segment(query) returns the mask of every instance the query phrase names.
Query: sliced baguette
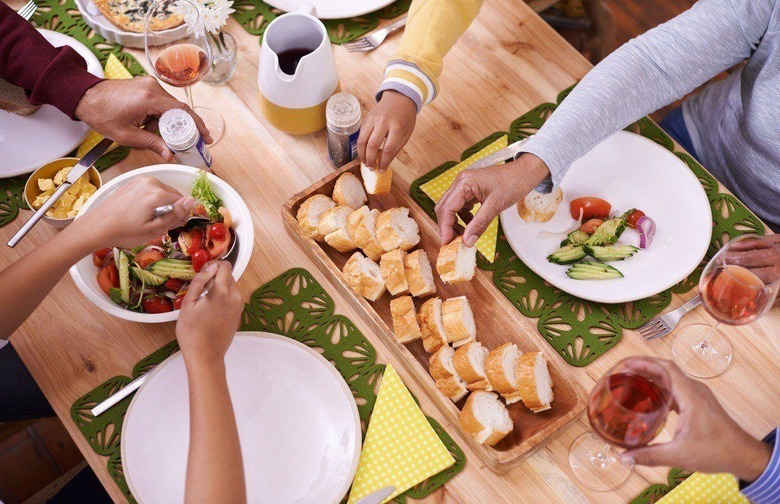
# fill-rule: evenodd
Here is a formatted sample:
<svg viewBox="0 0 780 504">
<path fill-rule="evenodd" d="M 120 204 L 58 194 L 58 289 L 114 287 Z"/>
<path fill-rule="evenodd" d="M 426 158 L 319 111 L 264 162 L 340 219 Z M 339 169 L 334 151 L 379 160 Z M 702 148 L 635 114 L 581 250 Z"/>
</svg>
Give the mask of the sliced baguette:
<svg viewBox="0 0 780 504">
<path fill-rule="evenodd" d="M 377 240 L 386 252 L 400 248 L 406 251 L 410 250 L 420 243 L 420 235 L 418 225 L 414 219 L 409 216 L 409 209 L 404 207 L 393 208 L 381 213 L 378 217 L 376 223 L 376 230 Z"/>
<path fill-rule="evenodd" d="M 323 241 L 324 237 L 318 229 L 322 214 L 336 206 L 332 199 L 325 195 L 319 194 L 315 194 L 303 202 L 299 208 L 296 215 L 297 220 L 301 229 L 305 235 L 317 241 Z"/>
<path fill-rule="evenodd" d="M 476 328 L 473 314 L 469 304 L 468 300 L 465 296 L 461 296 L 443 301 L 442 306 L 442 322 L 448 342 L 452 342 L 454 348 L 476 340 Z"/>
<path fill-rule="evenodd" d="M 533 190 L 522 200 L 517 205 L 517 209 L 520 217 L 527 222 L 547 222 L 552 218 L 563 198 L 563 194 L 561 188 L 557 188 L 549 194 L 544 194 Z"/>
<path fill-rule="evenodd" d="M 517 362 L 516 371 L 516 376 L 519 387 L 519 391 L 525 406 L 535 413 L 550 409 L 554 397 L 552 388 L 553 386 L 546 359 L 541 352 L 534 352 L 523 354 Z"/>
<path fill-rule="evenodd" d="M 489 352 L 485 362 L 485 369 L 486 375 L 493 389 L 501 394 L 507 404 L 512 404 L 520 400 L 520 393 L 518 387 L 516 373 L 517 363 L 521 354 L 516 345 L 512 343 L 506 343 Z"/>
<path fill-rule="evenodd" d="M 506 407 L 494 393 L 479 390 L 473 392 L 466 401 L 460 415 L 460 424 L 463 430 L 473 435 L 478 443 L 489 446 L 495 445 L 513 430 L 513 424 Z"/>
<path fill-rule="evenodd" d="M 429 371 L 441 393 L 455 402 L 463 398 L 468 392 L 466 384 L 458 375 L 453 363 L 454 351 L 449 345 L 442 345 L 429 359 Z"/>
<path fill-rule="evenodd" d="M 379 210 L 371 210 L 364 205 L 350 214 L 347 219 L 347 227 L 351 240 L 373 261 L 378 261 L 385 251 L 379 244 L 376 239 L 376 221 L 379 214 Z"/>
<path fill-rule="evenodd" d="M 466 247 L 460 235 L 448 244 L 441 247 L 437 261 L 436 268 L 442 280 L 447 283 L 454 283 L 466 281 L 470 281 L 474 277 L 476 266 L 476 247 Z"/>
<path fill-rule="evenodd" d="M 410 293 L 416 297 L 420 297 L 436 294 L 436 286 L 432 271 L 431 264 L 425 251 L 421 249 L 412 252 L 407 255 L 404 262 L 406 277 Z"/>
<path fill-rule="evenodd" d="M 334 207 L 329 209 L 322 213 L 318 226 L 318 231 L 322 236 L 326 236 L 331 233 L 340 229 L 346 229 L 348 216 L 354 211 L 354 208 L 343 204 L 339 204 Z"/>
<path fill-rule="evenodd" d="M 442 315 L 441 311 L 442 303 L 441 299 L 437 298 L 431 298 L 422 305 L 418 313 L 418 319 L 422 334 L 424 348 L 428 353 L 432 353 L 439 349 L 442 345 L 447 345 L 446 335 L 442 323 Z"/>
<path fill-rule="evenodd" d="M 485 373 L 485 362 L 488 355 L 489 351 L 478 342 L 474 341 L 466 344 L 458 348 L 455 352 L 453 361 L 455 369 L 460 377 L 466 382 L 468 390 L 480 390 L 493 391 Z"/>
<path fill-rule="evenodd" d="M 360 171 L 366 191 L 372 195 L 384 194 L 390 192 L 392 185 L 393 172 L 391 167 L 387 168 L 384 173 L 381 173 L 377 170 L 373 170 L 361 163 Z"/>
<path fill-rule="evenodd" d="M 404 261 L 407 254 L 402 250 L 398 249 L 383 254 L 380 260 L 380 270 L 388 290 L 392 296 L 396 296 L 408 293 L 409 287 L 406 277 L 405 270 Z"/>
<path fill-rule="evenodd" d="M 385 291 L 385 285 L 382 279 L 379 266 L 373 261 L 367 258 L 359 252 L 355 252 L 346 263 L 343 269 L 345 281 L 356 293 L 371 301 L 376 301 Z"/>
<path fill-rule="evenodd" d="M 404 296 L 390 300 L 390 310 L 392 317 L 395 337 L 401 343 L 405 344 L 421 338 L 422 334 L 417 318 L 416 310 L 411 296 Z"/>
<path fill-rule="evenodd" d="M 350 172 L 344 172 L 337 180 L 333 189 L 332 198 L 337 204 L 349 206 L 353 208 L 359 208 L 367 203 L 367 196 L 362 183 L 357 176 Z"/>
</svg>

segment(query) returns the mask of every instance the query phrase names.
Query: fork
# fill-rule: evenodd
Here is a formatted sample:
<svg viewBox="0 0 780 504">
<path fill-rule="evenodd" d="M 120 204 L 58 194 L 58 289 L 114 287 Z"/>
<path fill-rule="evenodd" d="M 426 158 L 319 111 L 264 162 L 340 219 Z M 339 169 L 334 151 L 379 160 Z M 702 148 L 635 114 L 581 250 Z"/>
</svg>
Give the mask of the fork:
<svg viewBox="0 0 780 504">
<path fill-rule="evenodd" d="M 28 3 L 18 10 L 17 12 L 20 16 L 29 21 L 32 16 L 37 10 L 37 6 L 33 0 L 29 0 Z"/>
<path fill-rule="evenodd" d="M 643 338 L 648 341 L 665 336 L 674 330 L 683 316 L 701 304 L 701 297 L 699 294 L 675 310 L 657 317 L 638 328 L 638 331 Z"/>
<path fill-rule="evenodd" d="M 367 52 L 375 49 L 382 44 L 388 35 L 404 27 L 407 19 L 405 15 L 404 17 L 382 29 L 381 29 L 366 37 L 362 37 L 353 41 L 343 44 L 349 52 Z"/>
</svg>

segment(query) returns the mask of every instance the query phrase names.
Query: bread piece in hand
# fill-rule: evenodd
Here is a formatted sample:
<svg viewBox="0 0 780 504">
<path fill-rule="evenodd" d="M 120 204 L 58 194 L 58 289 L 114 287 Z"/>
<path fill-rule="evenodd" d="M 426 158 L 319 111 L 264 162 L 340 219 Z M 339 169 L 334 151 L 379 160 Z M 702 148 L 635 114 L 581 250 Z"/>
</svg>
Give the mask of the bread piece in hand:
<svg viewBox="0 0 780 504">
<path fill-rule="evenodd" d="M 424 348 L 428 353 L 432 353 L 439 349 L 442 345 L 447 345 L 446 335 L 442 323 L 442 301 L 438 298 L 432 298 L 421 305 L 418 315 L 418 319 L 422 334 Z"/>
<path fill-rule="evenodd" d="M 455 348 L 475 340 L 476 336 L 476 328 L 473 314 L 466 296 L 461 296 L 443 301 L 442 306 L 442 323 L 448 341 L 452 343 Z"/>
<path fill-rule="evenodd" d="M 352 241 L 373 261 L 378 261 L 385 251 L 376 240 L 376 222 L 377 218 L 380 214 L 378 210 L 371 210 L 364 205 L 350 214 L 347 219 L 347 228 Z"/>
<path fill-rule="evenodd" d="M 493 389 L 501 394 L 508 405 L 519 401 L 521 397 L 519 392 L 516 374 L 517 363 L 521 354 L 516 345 L 512 343 L 506 343 L 489 352 L 485 365 L 486 375 Z"/>
<path fill-rule="evenodd" d="M 446 245 L 442 246 L 440 250 L 436 265 L 437 271 L 444 282 L 449 283 L 454 283 L 472 280 L 475 274 L 476 264 L 476 247 L 468 247 L 463 243 L 462 236 L 459 236 Z"/>
<path fill-rule="evenodd" d="M 315 194 L 303 202 L 299 208 L 296 215 L 298 223 L 305 235 L 317 241 L 323 241 L 324 237 L 318 229 L 322 214 L 336 206 L 335 202 L 327 196 L 320 194 Z"/>
<path fill-rule="evenodd" d="M 411 296 L 403 296 L 391 300 L 390 307 L 393 323 L 395 337 L 401 343 L 409 343 L 422 337 L 421 330 L 418 323 L 416 310 Z"/>
<path fill-rule="evenodd" d="M 554 397 L 552 388 L 553 386 L 546 359 L 541 352 L 532 352 L 522 355 L 518 361 L 516 369 L 516 375 L 520 394 L 525 405 L 535 413 L 550 409 Z"/>
<path fill-rule="evenodd" d="M 350 206 L 354 209 L 365 205 L 367 201 L 367 196 L 362 183 L 357 176 L 350 172 L 345 172 L 336 181 L 332 195 L 332 198 L 337 204 Z"/>
<path fill-rule="evenodd" d="M 385 285 L 381 277 L 379 266 L 373 261 L 367 258 L 359 252 L 355 252 L 346 263 L 343 269 L 343 273 L 346 283 L 358 294 L 371 301 L 376 301 L 385 291 Z"/>
<path fill-rule="evenodd" d="M 513 424 L 506 407 L 494 393 L 485 391 L 474 391 L 467 399 L 460 414 L 460 424 L 463 430 L 473 435 L 478 443 L 489 446 L 495 445 L 513 430 Z"/>
<path fill-rule="evenodd" d="M 491 391 L 492 389 L 486 375 L 484 367 L 488 352 L 487 348 L 483 347 L 480 342 L 474 341 L 466 344 L 458 348 L 455 352 L 453 362 L 458 375 L 466 382 L 468 390 L 482 390 Z"/>
<path fill-rule="evenodd" d="M 380 260 L 380 270 L 388 290 L 392 296 L 396 296 L 408 293 L 409 287 L 406 279 L 404 261 L 407 255 L 405 251 L 398 249 L 382 254 Z"/>
<path fill-rule="evenodd" d="M 387 168 L 384 173 L 380 173 L 379 170 L 372 170 L 362 163 L 361 164 L 361 175 L 366 190 L 368 194 L 375 195 L 388 193 L 391 190 L 393 173 L 391 166 Z"/>
<path fill-rule="evenodd" d="M 418 225 L 414 219 L 409 216 L 409 209 L 404 207 L 393 208 L 381 213 L 377 218 L 376 227 L 377 240 L 386 252 L 400 248 L 406 251 L 410 250 L 420 243 L 420 235 Z"/>
<path fill-rule="evenodd" d="M 533 190 L 522 200 L 517 205 L 517 209 L 520 217 L 527 222 L 547 222 L 552 218 L 563 198 L 563 194 L 561 188 L 557 188 L 549 194 L 544 194 Z"/>
<path fill-rule="evenodd" d="M 0 78 L 0 110 L 4 110 L 20 116 L 27 116 L 37 111 L 42 106 L 38 105 L 31 105 L 28 101 L 24 89 Z"/>
<path fill-rule="evenodd" d="M 468 392 L 466 384 L 458 375 L 453 363 L 454 351 L 449 345 L 442 345 L 429 359 L 429 371 L 441 393 L 455 402 L 463 398 Z"/>
<path fill-rule="evenodd" d="M 408 254 L 404 261 L 406 277 L 410 293 L 416 297 L 421 297 L 434 294 L 436 293 L 436 286 L 432 271 L 431 264 L 425 251 L 420 248 Z"/>
</svg>

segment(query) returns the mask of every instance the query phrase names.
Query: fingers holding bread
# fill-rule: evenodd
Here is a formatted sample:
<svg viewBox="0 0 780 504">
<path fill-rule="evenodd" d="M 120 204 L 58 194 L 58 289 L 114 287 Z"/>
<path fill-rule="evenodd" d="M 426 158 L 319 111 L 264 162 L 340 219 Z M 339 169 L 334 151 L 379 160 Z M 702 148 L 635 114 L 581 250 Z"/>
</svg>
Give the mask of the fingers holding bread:
<svg viewBox="0 0 780 504">
<path fill-rule="evenodd" d="M 390 192 L 392 185 L 393 172 L 392 167 L 388 167 L 383 173 L 378 170 L 372 170 L 361 162 L 360 170 L 364 185 L 367 192 L 371 195 L 375 195 L 384 194 Z"/>
</svg>

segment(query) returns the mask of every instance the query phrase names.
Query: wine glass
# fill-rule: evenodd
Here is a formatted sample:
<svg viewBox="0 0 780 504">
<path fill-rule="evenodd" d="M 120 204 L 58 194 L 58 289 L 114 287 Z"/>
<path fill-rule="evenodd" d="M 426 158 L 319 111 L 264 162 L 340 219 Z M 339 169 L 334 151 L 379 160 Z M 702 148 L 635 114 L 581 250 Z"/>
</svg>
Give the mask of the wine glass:
<svg viewBox="0 0 780 504">
<path fill-rule="evenodd" d="M 699 286 L 702 303 L 707 311 L 716 321 L 714 325 L 692 324 L 683 328 L 673 343 L 674 360 L 683 371 L 692 376 L 700 378 L 709 378 L 721 375 L 729 366 L 733 357 L 732 344 L 719 328 L 721 323 L 729 325 L 743 325 L 753 322 L 766 313 L 775 301 L 780 283 L 780 257 L 772 258 L 773 250 L 767 247 L 765 262 L 754 264 L 762 267 L 760 271 L 746 268 L 743 253 L 755 248 L 757 236 L 744 235 L 728 242 L 709 262 L 702 273 Z M 766 274 L 775 269 L 775 274 Z"/>
<path fill-rule="evenodd" d="M 200 81 L 210 68 L 211 51 L 206 32 L 197 6 L 188 0 L 179 0 L 176 4 L 177 8 L 175 14 L 169 2 L 157 2 L 147 15 L 145 25 L 145 51 L 152 68 L 159 79 L 173 86 L 184 88 L 189 106 L 202 118 L 211 135 L 214 144 L 220 139 L 224 131 L 224 121 L 218 113 L 206 107 L 194 107 L 191 86 Z M 160 21 L 168 18 L 173 15 L 180 15 L 186 20 L 183 27 L 172 29 L 160 29 Z"/>
<path fill-rule="evenodd" d="M 576 478 L 587 487 L 599 491 L 613 490 L 623 484 L 633 470 L 633 465 L 623 465 L 613 445 L 625 448 L 635 448 L 645 445 L 655 438 L 663 428 L 672 403 L 671 382 L 667 371 L 653 359 L 646 357 L 633 357 L 621 361 L 609 370 L 597 383 L 591 393 L 588 405 L 588 417 L 593 430 L 578 437 L 571 446 L 569 454 L 569 463 Z"/>
</svg>

